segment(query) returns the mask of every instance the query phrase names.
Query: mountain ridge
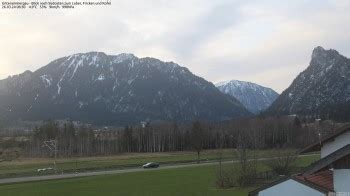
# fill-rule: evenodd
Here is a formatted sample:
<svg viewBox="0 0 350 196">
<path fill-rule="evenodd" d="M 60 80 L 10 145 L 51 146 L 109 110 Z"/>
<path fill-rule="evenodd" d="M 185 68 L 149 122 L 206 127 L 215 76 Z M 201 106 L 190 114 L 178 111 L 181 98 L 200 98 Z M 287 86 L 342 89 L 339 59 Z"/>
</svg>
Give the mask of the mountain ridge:
<svg viewBox="0 0 350 196">
<path fill-rule="evenodd" d="M 0 99 L 5 100 L 0 103 L 0 115 L 12 120 L 17 119 L 35 120 L 46 118 L 68 118 L 102 124 L 118 124 L 123 125 L 131 123 L 137 123 L 144 120 L 169 120 L 178 121 L 205 120 L 217 121 L 247 116 L 251 114 L 235 99 L 222 94 L 213 84 L 191 73 L 188 69 L 173 62 L 164 62 L 152 57 L 139 58 L 132 54 L 124 53 L 117 55 L 110 55 L 100 52 L 89 52 L 87 53 L 79 53 L 56 59 L 33 72 L 25 72 L 0 81 Z"/>
<path fill-rule="evenodd" d="M 337 51 L 333 49 L 325 50 L 323 47 L 319 46 L 313 50 L 309 66 L 294 79 L 292 83 L 271 106 L 267 111 L 267 114 L 275 114 L 279 115 L 288 114 L 295 114 L 315 116 L 326 118 L 343 119 L 350 114 L 350 59 L 342 55 Z"/>
<path fill-rule="evenodd" d="M 222 92 L 228 94 L 234 97 L 238 100 L 251 112 L 257 114 L 267 109 L 278 96 L 278 93 L 273 90 L 273 89 L 259 85 L 255 83 L 245 81 L 237 80 L 228 80 L 230 81 L 220 82 L 214 85 Z"/>
</svg>

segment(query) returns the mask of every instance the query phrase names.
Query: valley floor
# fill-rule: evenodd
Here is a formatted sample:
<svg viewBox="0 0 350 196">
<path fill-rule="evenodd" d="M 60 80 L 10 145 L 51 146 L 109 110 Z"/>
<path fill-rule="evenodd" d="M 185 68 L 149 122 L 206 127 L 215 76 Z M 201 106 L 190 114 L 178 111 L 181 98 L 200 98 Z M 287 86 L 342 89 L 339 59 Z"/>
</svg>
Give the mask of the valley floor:
<svg viewBox="0 0 350 196">
<path fill-rule="evenodd" d="M 82 195 L 86 196 L 93 195 L 139 195 L 143 196 L 154 195 L 167 195 L 171 196 L 184 195 L 236 195 L 234 196 L 246 195 L 251 190 L 256 187 L 252 187 L 243 189 L 234 189 L 220 190 L 215 187 L 215 177 L 217 169 L 217 165 L 202 165 L 194 167 L 176 168 L 172 168 L 156 170 L 148 170 L 141 172 L 124 173 L 108 175 L 85 177 L 70 179 L 53 180 L 36 182 L 21 183 L 4 185 L 0 185 L 0 195 L 5 196 L 44 196 L 48 195 L 52 196 L 65 195 Z M 318 159 L 319 155 L 300 157 L 297 162 L 297 165 L 303 167 Z M 260 162 L 259 167 L 259 171 L 267 170 L 266 166 Z M 229 166 L 232 164 L 224 164 Z"/>
<path fill-rule="evenodd" d="M 60 172 L 58 173 L 70 173 L 94 171 L 122 169 L 139 167 L 148 162 L 157 162 L 163 165 L 170 165 L 196 162 L 197 158 L 196 152 L 186 151 L 184 152 L 151 153 L 128 153 L 111 156 L 63 158 L 56 159 L 57 168 Z M 0 162 L 0 178 L 8 178 L 26 176 L 32 176 L 54 174 L 53 171 L 49 172 L 38 173 L 37 169 L 53 167 L 54 158 L 21 158 L 10 162 Z M 223 160 L 237 160 L 237 153 L 232 149 L 225 149 L 223 150 L 206 150 L 201 153 L 201 161 L 213 161 L 218 160 L 221 155 Z M 253 151 L 257 158 L 266 158 L 275 156 L 277 150 L 261 150 L 257 151 Z"/>
</svg>

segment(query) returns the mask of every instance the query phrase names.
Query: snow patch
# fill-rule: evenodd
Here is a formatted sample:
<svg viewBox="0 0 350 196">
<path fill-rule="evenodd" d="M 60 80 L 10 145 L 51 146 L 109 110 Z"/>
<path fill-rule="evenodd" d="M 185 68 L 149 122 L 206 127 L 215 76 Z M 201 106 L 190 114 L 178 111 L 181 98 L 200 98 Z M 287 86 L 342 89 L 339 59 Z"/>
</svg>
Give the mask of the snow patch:
<svg viewBox="0 0 350 196">
<path fill-rule="evenodd" d="M 38 93 L 34 99 L 35 102 L 37 99 L 38 99 L 39 95 Z"/>
<path fill-rule="evenodd" d="M 87 103 L 85 103 L 81 101 L 78 102 L 79 108 L 80 109 L 85 106 L 89 104 Z"/>
<path fill-rule="evenodd" d="M 133 54 L 129 54 L 123 53 L 121 54 L 120 54 L 114 57 L 113 62 L 114 63 L 120 63 L 124 61 L 129 59 L 133 59 L 134 57 L 134 55 Z"/>
<path fill-rule="evenodd" d="M 106 80 L 105 79 L 105 78 L 104 74 L 100 74 L 98 78 L 96 79 L 100 81 Z"/>
<path fill-rule="evenodd" d="M 96 63 L 98 59 L 98 52 L 96 55 L 92 57 L 92 61 L 88 64 L 91 65 L 96 64 Z M 96 67 L 100 66 L 98 64 L 97 63 Z"/>
<path fill-rule="evenodd" d="M 96 102 L 102 99 L 102 96 L 100 95 L 94 98 L 94 102 Z"/>
<path fill-rule="evenodd" d="M 44 75 L 40 76 L 40 77 L 46 88 L 51 86 L 52 82 L 52 78 L 50 76 L 46 75 Z"/>
<path fill-rule="evenodd" d="M 32 108 L 32 105 L 30 105 L 30 106 L 27 110 L 28 113 Z"/>
<path fill-rule="evenodd" d="M 80 60 L 79 60 L 75 66 L 73 73 L 70 79 L 71 81 L 73 79 L 79 67 L 83 65 L 83 62 L 85 58 L 85 55 L 83 55 Z"/>
<path fill-rule="evenodd" d="M 129 79 L 127 83 L 130 85 L 132 82 L 133 84 L 134 79 L 130 79 L 130 81 Z"/>
<path fill-rule="evenodd" d="M 135 67 L 134 66 L 134 61 L 132 59 L 131 64 L 131 68 Z"/>
<path fill-rule="evenodd" d="M 69 69 L 74 63 L 76 59 L 77 55 L 74 55 L 74 59 L 72 61 L 68 66 L 64 72 L 62 76 L 57 84 L 57 90 L 58 88 L 57 92 L 57 95 L 60 95 L 61 91 L 61 83 L 65 77 Z M 69 60 L 71 58 L 70 56 Z"/>
<path fill-rule="evenodd" d="M 119 82 L 117 77 L 114 83 L 113 90 L 114 93 L 115 89 L 119 86 Z"/>
</svg>

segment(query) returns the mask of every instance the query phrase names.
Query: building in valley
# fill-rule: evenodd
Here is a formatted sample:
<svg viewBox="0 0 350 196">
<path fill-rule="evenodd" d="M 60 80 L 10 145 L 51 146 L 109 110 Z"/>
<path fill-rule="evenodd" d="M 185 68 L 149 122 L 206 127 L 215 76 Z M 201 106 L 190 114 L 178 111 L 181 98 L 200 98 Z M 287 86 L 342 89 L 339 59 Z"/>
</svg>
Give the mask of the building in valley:
<svg viewBox="0 0 350 196">
<path fill-rule="evenodd" d="M 295 175 L 267 185 L 255 190 L 250 193 L 250 196 L 297 196 L 350 196 L 350 124 L 344 126 L 331 135 L 314 144 L 313 144 L 300 151 L 301 154 L 319 151 L 321 152 L 321 159 L 310 165 L 303 173 Z"/>
</svg>

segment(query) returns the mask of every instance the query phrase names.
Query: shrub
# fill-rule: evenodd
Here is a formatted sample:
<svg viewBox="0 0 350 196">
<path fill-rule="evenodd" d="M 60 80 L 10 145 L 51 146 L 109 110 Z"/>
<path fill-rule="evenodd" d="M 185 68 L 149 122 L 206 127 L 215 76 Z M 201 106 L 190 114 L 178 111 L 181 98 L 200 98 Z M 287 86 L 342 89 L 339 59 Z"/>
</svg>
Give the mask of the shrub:
<svg viewBox="0 0 350 196">
<path fill-rule="evenodd" d="M 276 152 L 273 159 L 266 161 L 266 165 L 270 167 L 276 174 L 281 175 L 290 175 L 293 170 L 297 158 L 297 154 L 295 152 L 289 151 L 280 151 Z"/>
</svg>

